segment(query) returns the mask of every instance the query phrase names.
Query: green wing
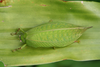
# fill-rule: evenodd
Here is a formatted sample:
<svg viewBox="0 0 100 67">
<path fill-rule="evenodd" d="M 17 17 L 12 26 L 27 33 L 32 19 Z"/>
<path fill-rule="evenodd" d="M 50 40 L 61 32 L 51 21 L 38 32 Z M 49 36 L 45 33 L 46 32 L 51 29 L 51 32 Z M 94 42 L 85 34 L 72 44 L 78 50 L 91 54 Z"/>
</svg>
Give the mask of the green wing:
<svg viewBox="0 0 100 67">
<path fill-rule="evenodd" d="M 52 22 L 54 23 L 47 23 L 36 27 L 32 29 L 27 32 L 28 36 L 26 37 L 26 41 L 27 45 L 34 47 L 64 47 L 72 43 L 79 38 L 82 34 L 87 28 L 88 27 L 84 27 L 73 25 L 74 24 L 64 23 L 56 23 Z"/>
</svg>

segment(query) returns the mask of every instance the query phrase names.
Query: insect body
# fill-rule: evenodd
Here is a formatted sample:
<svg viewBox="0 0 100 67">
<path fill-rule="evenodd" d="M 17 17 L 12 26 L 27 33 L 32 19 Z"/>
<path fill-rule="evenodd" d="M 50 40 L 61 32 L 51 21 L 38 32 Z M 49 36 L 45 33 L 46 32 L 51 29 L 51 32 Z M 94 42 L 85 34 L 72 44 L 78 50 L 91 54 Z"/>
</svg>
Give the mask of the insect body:
<svg viewBox="0 0 100 67">
<path fill-rule="evenodd" d="M 20 48 L 20 49 L 27 45 L 33 47 L 64 47 L 74 42 L 81 36 L 83 32 L 87 30 L 88 28 L 92 28 L 90 27 L 84 27 L 71 24 L 67 23 L 53 22 L 48 22 L 50 23 L 46 23 L 33 28 L 26 32 L 25 32 L 21 29 L 17 30 L 19 31 L 20 30 L 25 34 L 21 35 L 21 39 L 23 43 L 24 41 L 25 45 Z"/>
</svg>

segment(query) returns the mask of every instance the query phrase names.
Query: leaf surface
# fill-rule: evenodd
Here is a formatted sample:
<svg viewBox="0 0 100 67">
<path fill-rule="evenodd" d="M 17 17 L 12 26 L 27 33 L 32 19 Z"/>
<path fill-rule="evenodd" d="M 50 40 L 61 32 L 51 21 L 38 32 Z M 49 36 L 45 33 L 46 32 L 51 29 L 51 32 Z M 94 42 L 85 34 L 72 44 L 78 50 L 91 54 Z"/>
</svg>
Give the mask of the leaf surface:
<svg viewBox="0 0 100 67">
<path fill-rule="evenodd" d="M 30 65 L 34 65 L 48 63 L 55 62 L 68 59 L 79 61 L 97 60 L 100 59 L 100 35 L 99 37 L 100 32 L 99 28 L 100 28 L 100 8 L 99 10 L 100 3 L 96 2 L 83 2 L 83 4 L 80 2 L 68 2 L 70 1 L 65 2 L 61 0 L 40 0 L 42 1 L 34 0 L 12 0 L 10 3 L 9 7 L 0 7 L 0 60 L 5 63 L 5 65 L 11 66 Z M 11 36 L 10 33 L 14 32 L 19 28 L 21 28 L 25 30 L 26 31 L 34 27 L 43 23 L 47 23 L 49 20 L 53 20 L 53 22 L 65 22 L 77 25 L 89 27 L 87 26 L 92 26 L 94 27 L 90 29 L 85 32 L 79 39 L 82 42 L 78 43 L 74 43 L 64 48 L 56 48 L 56 50 L 54 50 L 50 48 L 34 48 L 27 46 L 27 47 L 13 53 L 13 52 L 10 51 L 13 49 L 15 49 L 23 45 L 24 44 L 20 42 L 19 37 L 18 35 L 14 36 Z M 90 6 L 94 6 L 92 7 L 90 9 Z"/>
</svg>

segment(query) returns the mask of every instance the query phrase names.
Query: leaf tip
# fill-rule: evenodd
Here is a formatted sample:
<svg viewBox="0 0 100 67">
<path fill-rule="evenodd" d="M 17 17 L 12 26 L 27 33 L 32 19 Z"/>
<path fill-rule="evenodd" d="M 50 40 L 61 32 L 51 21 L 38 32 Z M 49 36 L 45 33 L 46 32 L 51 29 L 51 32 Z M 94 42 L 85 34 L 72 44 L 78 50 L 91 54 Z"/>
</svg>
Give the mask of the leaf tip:
<svg viewBox="0 0 100 67">
<path fill-rule="evenodd" d="M 86 28 L 88 29 L 94 27 L 92 26 L 88 27 Z"/>
</svg>

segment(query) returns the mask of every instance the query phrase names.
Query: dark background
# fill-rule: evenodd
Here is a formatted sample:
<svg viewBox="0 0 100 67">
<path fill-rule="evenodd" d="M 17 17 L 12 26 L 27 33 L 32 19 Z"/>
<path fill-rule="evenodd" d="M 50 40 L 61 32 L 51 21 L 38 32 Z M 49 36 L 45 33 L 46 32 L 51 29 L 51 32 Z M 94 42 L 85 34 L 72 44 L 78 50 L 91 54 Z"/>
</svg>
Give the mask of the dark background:
<svg viewBox="0 0 100 67">
<path fill-rule="evenodd" d="M 52 63 L 39 65 L 27 66 L 18 66 L 21 67 L 100 67 L 100 61 L 99 60 L 87 61 L 77 61 L 69 60 L 65 60 L 63 61 Z"/>
</svg>

